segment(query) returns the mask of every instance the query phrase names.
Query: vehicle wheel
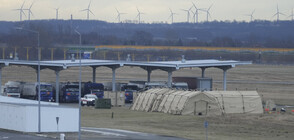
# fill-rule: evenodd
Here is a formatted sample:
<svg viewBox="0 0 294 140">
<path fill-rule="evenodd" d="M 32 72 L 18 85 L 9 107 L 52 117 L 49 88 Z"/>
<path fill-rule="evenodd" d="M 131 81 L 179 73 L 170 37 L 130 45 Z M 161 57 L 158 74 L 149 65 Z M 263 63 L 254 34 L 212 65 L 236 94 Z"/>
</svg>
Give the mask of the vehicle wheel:
<svg viewBox="0 0 294 140">
<path fill-rule="evenodd" d="M 89 106 L 89 103 L 87 101 L 87 106 Z"/>
<path fill-rule="evenodd" d="M 81 106 L 84 106 L 83 102 L 82 104 L 81 102 Z"/>
</svg>

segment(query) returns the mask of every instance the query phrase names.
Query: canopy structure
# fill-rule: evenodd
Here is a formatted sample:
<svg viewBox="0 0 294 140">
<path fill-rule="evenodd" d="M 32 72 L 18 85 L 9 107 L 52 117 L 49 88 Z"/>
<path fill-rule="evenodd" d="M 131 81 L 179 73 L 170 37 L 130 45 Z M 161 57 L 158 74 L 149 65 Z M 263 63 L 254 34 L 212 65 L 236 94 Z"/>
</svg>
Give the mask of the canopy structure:
<svg viewBox="0 0 294 140">
<path fill-rule="evenodd" d="M 16 65 L 19 66 L 28 66 L 34 68 L 36 71 L 39 64 L 41 69 L 46 69 L 46 68 L 54 70 L 56 75 L 56 87 L 59 87 L 59 72 L 68 68 L 73 67 L 92 67 L 93 71 L 92 75 L 93 79 L 93 82 L 96 82 L 96 68 L 104 66 L 112 69 L 112 91 L 116 91 L 115 87 L 116 75 L 116 69 L 125 66 L 139 67 L 147 71 L 147 81 L 150 82 L 151 78 L 151 72 L 158 69 L 168 72 L 168 86 L 171 87 L 172 81 L 172 72 L 184 68 L 192 68 L 196 67 L 201 68 L 202 72 L 202 77 L 205 77 L 205 69 L 212 67 L 215 67 L 223 70 L 223 89 L 226 90 L 226 75 L 228 69 L 233 68 L 237 65 L 241 65 L 252 64 L 252 62 L 245 61 L 245 62 L 241 61 L 227 60 L 225 61 L 209 59 L 211 60 L 185 60 L 184 58 L 180 61 L 154 61 L 150 62 L 132 61 L 131 62 L 129 58 L 125 61 L 105 60 L 86 59 L 82 59 L 81 61 L 73 59 L 71 60 L 64 60 L 44 61 L 40 61 L 40 63 L 37 61 L 10 60 L 0 60 L 0 89 L 2 84 L 1 82 L 2 76 L 2 68 L 6 66 Z M 56 89 L 56 100 L 58 103 L 58 97 L 59 95 Z"/>
<path fill-rule="evenodd" d="M 263 113 L 262 103 L 261 98 L 256 91 L 207 91 L 203 92 L 199 91 L 188 91 L 167 89 L 163 88 L 164 89 L 152 89 L 139 94 L 138 98 L 134 102 L 133 106 L 130 108 L 133 110 L 143 111 L 150 112 L 160 112 L 172 114 L 183 115 L 212 115 L 235 114 L 259 114 Z"/>
</svg>

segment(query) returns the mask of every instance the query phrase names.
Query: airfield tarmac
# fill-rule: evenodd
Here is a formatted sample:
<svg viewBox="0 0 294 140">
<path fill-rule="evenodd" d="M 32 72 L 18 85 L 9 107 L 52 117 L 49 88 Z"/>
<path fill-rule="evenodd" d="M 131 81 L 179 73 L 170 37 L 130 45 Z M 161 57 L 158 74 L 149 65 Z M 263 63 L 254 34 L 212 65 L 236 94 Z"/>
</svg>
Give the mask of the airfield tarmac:
<svg viewBox="0 0 294 140">
<path fill-rule="evenodd" d="M 128 107 L 115 107 L 111 109 L 106 109 L 98 110 L 91 107 L 82 107 L 82 127 L 108 128 L 119 129 L 170 136 L 173 136 L 190 139 L 205 139 L 205 130 L 203 125 L 205 117 L 172 115 L 153 112 L 142 112 L 129 110 Z M 282 139 L 293 139 L 294 135 L 294 114 L 288 112 L 284 114 L 268 113 L 260 115 L 249 115 L 241 114 L 237 115 L 211 116 L 206 118 L 209 123 L 208 130 L 208 139 L 230 139 L 234 140 L 261 139 L 271 140 Z M 270 99 L 274 100 L 277 104 L 284 105 L 294 105 L 294 79 L 294 66 L 276 65 L 243 65 L 229 70 L 227 75 L 228 85 L 227 83 L 228 90 L 257 90 L 262 96 L 264 101 Z M 2 83 L 11 80 L 35 82 L 36 77 L 36 73 L 33 68 L 12 66 L 3 68 L 3 74 Z M 147 72 L 139 68 L 131 67 L 118 68 L 116 77 L 118 82 L 126 82 L 129 80 L 142 80 L 147 79 Z M 206 77 L 212 77 L 214 81 L 213 88 L 215 89 L 222 90 L 222 74 L 222 70 L 214 68 L 210 68 L 206 70 Z M 68 70 L 61 71 L 60 76 L 60 81 L 78 81 L 78 68 L 72 68 Z M 96 79 L 97 82 L 106 82 L 111 81 L 111 69 L 103 67 L 97 68 Z M 194 69 L 184 69 L 173 73 L 173 76 L 194 76 L 196 77 L 201 75 L 201 70 L 196 68 Z M 51 82 L 55 81 L 55 76 L 54 71 L 45 69 L 41 73 L 41 82 Z M 151 81 L 162 81 L 167 80 L 167 73 L 162 71 L 157 70 L 152 72 L 151 77 Z M 84 81 L 92 81 L 92 68 L 83 68 L 82 77 Z M 70 134 L 66 135 L 73 135 L 72 139 L 76 139 L 76 133 Z M 113 119 L 110 117 L 112 112 L 115 114 Z"/>
</svg>

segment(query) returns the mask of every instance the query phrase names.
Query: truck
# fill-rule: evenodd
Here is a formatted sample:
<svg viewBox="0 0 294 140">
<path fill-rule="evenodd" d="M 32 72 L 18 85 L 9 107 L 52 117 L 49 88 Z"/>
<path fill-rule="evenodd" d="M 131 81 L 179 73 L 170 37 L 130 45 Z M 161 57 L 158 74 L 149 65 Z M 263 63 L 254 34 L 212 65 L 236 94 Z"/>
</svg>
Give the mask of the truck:
<svg viewBox="0 0 294 140">
<path fill-rule="evenodd" d="M 59 96 L 61 101 L 66 103 L 69 102 L 78 102 L 79 100 L 79 84 L 67 82 L 65 83 L 60 83 L 60 84 L 59 88 L 60 86 L 59 94 L 60 92 Z"/>
<path fill-rule="evenodd" d="M 104 96 L 104 85 L 102 83 L 98 83 L 86 82 L 87 83 L 82 83 L 82 93 L 81 91 L 82 95 L 80 96 L 84 97 L 84 95 L 89 94 L 93 94 L 97 96 L 97 98 L 103 98 Z"/>
<path fill-rule="evenodd" d="M 121 91 L 125 91 L 125 103 L 132 103 L 133 101 L 133 93 L 138 91 L 139 89 L 137 85 L 124 85 L 123 87 L 122 85 Z"/>
<path fill-rule="evenodd" d="M 212 78 L 204 77 L 172 77 L 173 84 L 174 83 L 187 83 L 188 87 L 188 89 L 193 90 L 198 90 L 202 91 L 205 90 L 209 91 L 212 90 Z"/>
<path fill-rule="evenodd" d="M 20 98 L 21 94 L 21 90 L 20 88 L 21 82 L 8 81 L 7 84 L 6 82 L 3 88 L 3 96 L 14 97 Z"/>
<path fill-rule="evenodd" d="M 32 99 L 38 100 L 38 90 L 39 92 L 38 83 L 36 82 L 22 82 L 20 86 L 21 88 L 21 98 Z M 40 101 L 46 101 L 53 102 L 54 100 L 54 92 L 52 84 L 48 83 L 42 83 L 44 82 L 40 83 Z"/>
</svg>

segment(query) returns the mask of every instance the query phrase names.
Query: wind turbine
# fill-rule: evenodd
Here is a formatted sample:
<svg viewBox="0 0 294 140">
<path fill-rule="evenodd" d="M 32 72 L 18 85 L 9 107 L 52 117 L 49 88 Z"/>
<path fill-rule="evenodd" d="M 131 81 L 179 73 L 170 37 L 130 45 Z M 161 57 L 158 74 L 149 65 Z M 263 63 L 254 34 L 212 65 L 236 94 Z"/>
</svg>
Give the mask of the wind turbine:
<svg viewBox="0 0 294 140">
<path fill-rule="evenodd" d="M 120 24 L 121 20 L 120 19 L 122 14 L 127 14 L 125 13 L 121 13 L 116 9 L 118 8 L 115 8 L 117 12 L 118 15 L 117 16 L 118 21 Z"/>
<path fill-rule="evenodd" d="M 22 10 L 27 10 L 28 12 L 28 19 L 30 22 L 31 13 L 33 17 L 33 14 L 31 10 L 32 6 L 33 6 L 34 2 L 33 2 L 28 9 L 24 9 Z"/>
<path fill-rule="evenodd" d="M 83 11 L 87 11 L 87 20 L 89 20 L 89 13 L 93 14 L 94 15 L 92 11 L 90 10 L 91 2 L 92 1 L 90 1 L 87 9 L 80 10 Z"/>
<path fill-rule="evenodd" d="M 278 4 L 277 6 L 277 13 L 274 14 L 273 17 L 276 16 L 277 16 L 277 23 L 279 20 L 279 15 L 286 15 L 280 12 L 279 11 Z"/>
<path fill-rule="evenodd" d="M 25 0 L 22 5 L 19 9 L 14 9 L 20 11 L 20 21 L 22 21 L 22 14 L 24 14 L 25 15 L 23 7 L 25 3 Z"/>
<path fill-rule="evenodd" d="M 210 20 L 208 18 L 212 16 L 211 15 L 210 12 L 209 12 L 211 8 L 213 5 L 214 4 L 210 5 L 210 6 L 205 12 L 207 13 L 207 22 Z"/>
<path fill-rule="evenodd" d="M 250 22 L 252 22 L 254 17 L 253 16 L 254 12 L 255 14 L 255 8 L 252 13 L 248 15 L 245 16 L 250 16 Z"/>
<path fill-rule="evenodd" d="M 140 25 L 141 22 L 141 14 L 145 14 L 146 13 L 141 13 L 137 7 L 137 11 L 138 13 L 136 17 L 137 19 L 138 17 L 139 23 Z"/>
<path fill-rule="evenodd" d="M 193 5 L 195 9 L 195 12 L 193 12 L 194 14 L 193 18 L 194 16 L 194 24 L 195 22 L 195 18 L 197 23 L 198 23 L 199 10 L 201 11 L 205 11 L 203 9 L 198 9 L 196 5 L 192 2 Z"/>
<path fill-rule="evenodd" d="M 173 24 L 174 15 L 177 13 L 173 13 L 173 11 L 169 8 L 171 14 L 170 14 L 169 18 L 171 18 L 171 24 Z"/>
<path fill-rule="evenodd" d="M 190 12 L 193 7 L 189 8 L 191 9 L 180 9 L 183 11 L 187 12 L 187 23 L 189 23 L 190 16 Z"/>
</svg>

